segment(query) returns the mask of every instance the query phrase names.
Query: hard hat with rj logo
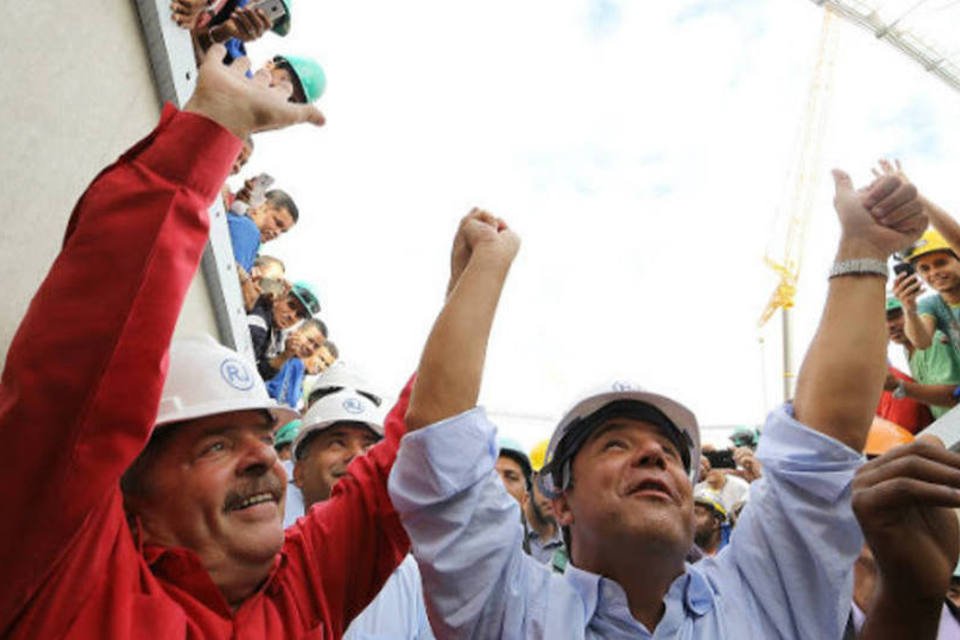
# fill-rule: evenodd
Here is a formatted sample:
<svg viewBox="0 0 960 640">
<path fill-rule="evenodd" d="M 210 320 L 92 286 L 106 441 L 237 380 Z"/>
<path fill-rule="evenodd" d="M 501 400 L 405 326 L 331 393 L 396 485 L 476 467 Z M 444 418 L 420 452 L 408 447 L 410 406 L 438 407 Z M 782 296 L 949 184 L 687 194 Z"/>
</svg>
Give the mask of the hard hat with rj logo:
<svg viewBox="0 0 960 640">
<path fill-rule="evenodd" d="M 317 433 L 325 430 L 339 423 L 358 423 L 364 425 L 379 438 L 384 436 L 383 416 L 382 411 L 370 398 L 351 389 L 344 389 L 319 399 L 312 405 L 303 418 L 303 424 L 293 446 L 293 456 L 296 460 L 303 444 Z"/>
<path fill-rule="evenodd" d="M 269 395 L 255 365 L 236 352 L 218 343 L 210 336 L 175 338 L 170 347 L 169 368 L 163 390 L 155 425 L 159 426 L 228 412 L 261 409 L 269 412 L 277 424 L 284 424 L 300 416 L 297 412 L 286 406 L 278 404 Z"/>
<path fill-rule="evenodd" d="M 700 439 L 699 426 L 695 416 L 687 407 L 668 397 L 646 391 L 630 382 L 616 381 L 600 388 L 575 403 L 560 420 L 549 442 L 542 467 L 538 477 L 538 483 L 542 493 L 552 499 L 558 496 L 570 486 L 573 458 L 595 429 L 613 417 L 630 417 L 659 427 L 676 445 L 692 484 L 697 474 L 700 455 Z"/>
</svg>

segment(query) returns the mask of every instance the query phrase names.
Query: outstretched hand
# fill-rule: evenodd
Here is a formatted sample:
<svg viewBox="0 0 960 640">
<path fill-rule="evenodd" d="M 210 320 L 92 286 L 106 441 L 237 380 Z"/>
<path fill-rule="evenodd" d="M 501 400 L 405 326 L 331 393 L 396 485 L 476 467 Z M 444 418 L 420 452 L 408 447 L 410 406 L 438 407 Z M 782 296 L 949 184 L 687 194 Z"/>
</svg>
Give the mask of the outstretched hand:
<svg viewBox="0 0 960 640">
<path fill-rule="evenodd" d="M 171 17 L 178 26 L 189 29 L 193 28 L 206 6 L 206 0 L 171 0 L 170 11 L 171 9 Z"/>
<path fill-rule="evenodd" d="M 245 57 L 238 59 L 228 66 L 221 63 L 227 50 L 221 45 L 214 45 L 205 54 L 199 72 L 196 90 L 183 109 L 208 117 L 220 124 L 242 139 L 254 132 L 283 128 L 295 124 L 307 122 L 320 127 L 324 122 L 324 117 L 314 105 L 287 102 L 293 87 L 288 83 L 282 83 L 271 87 L 269 74 L 257 73 L 252 80 L 245 75 L 250 67 L 249 59 Z"/>
<path fill-rule="evenodd" d="M 834 204 L 840 220 L 844 240 L 862 244 L 863 257 L 885 259 L 891 254 L 912 244 L 927 227 L 927 218 L 923 212 L 923 206 L 916 189 L 902 174 L 881 175 L 869 186 L 859 191 L 854 190 L 850 176 L 839 170 L 833 170 L 836 192 Z"/>
<path fill-rule="evenodd" d="M 913 443 L 896 448 L 864 465 L 854 477 L 852 503 L 854 511 L 883 576 L 885 589 L 915 600 L 927 599 L 942 600 L 957 562 L 960 536 L 955 508 L 960 507 L 960 455 L 947 450 L 935 438 L 921 437 Z"/>
<path fill-rule="evenodd" d="M 454 239 L 451 254 L 451 273 L 447 291 L 448 295 L 452 292 L 467 265 L 477 251 L 488 251 L 509 263 L 513 261 L 520 247 L 520 238 L 506 224 L 503 220 L 480 208 L 474 208 L 461 221 Z"/>
</svg>

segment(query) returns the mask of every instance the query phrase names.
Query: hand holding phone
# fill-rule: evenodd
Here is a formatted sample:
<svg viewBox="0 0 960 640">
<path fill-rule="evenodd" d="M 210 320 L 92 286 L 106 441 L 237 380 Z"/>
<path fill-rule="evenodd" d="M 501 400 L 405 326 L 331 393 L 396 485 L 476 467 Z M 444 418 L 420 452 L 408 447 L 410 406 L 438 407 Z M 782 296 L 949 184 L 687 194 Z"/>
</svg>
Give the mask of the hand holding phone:
<svg viewBox="0 0 960 640">
<path fill-rule="evenodd" d="M 282 0 L 260 0 L 250 4 L 249 8 L 254 10 L 259 9 L 264 13 L 273 25 L 287 13 L 286 8 Z"/>
</svg>

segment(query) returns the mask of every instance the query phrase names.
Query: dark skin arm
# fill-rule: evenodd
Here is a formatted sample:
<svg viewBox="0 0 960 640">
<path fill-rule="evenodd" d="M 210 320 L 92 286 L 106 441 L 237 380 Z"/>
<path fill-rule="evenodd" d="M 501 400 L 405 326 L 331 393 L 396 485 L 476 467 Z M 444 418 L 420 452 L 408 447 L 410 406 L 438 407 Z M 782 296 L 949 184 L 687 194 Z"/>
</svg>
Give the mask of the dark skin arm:
<svg viewBox="0 0 960 640">
<path fill-rule="evenodd" d="M 858 451 L 862 450 L 886 375 L 885 361 L 887 334 L 884 320 L 885 278 L 874 275 L 848 275 L 830 279 L 826 302 L 819 327 L 806 356 L 799 375 L 794 406 L 797 419 L 812 428 L 838 440 Z M 836 194 L 834 203 L 841 226 L 841 235 L 836 260 L 871 259 L 886 261 L 890 255 L 918 238 L 927 225 L 915 188 L 898 176 L 884 176 L 864 191 L 856 192 L 848 175 L 834 171 Z"/>
<path fill-rule="evenodd" d="M 486 212 L 474 209 L 461 223 L 454 241 L 451 263 L 451 277 L 447 300 L 432 330 L 424 349 L 406 418 L 407 431 L 411 432 L 468 410 L 477 405 L 488 339 L 499 298 L 511 264 L 519 248 L 519 239 L 502 221 Z"/>
<path fill-rule="evenodd" d="M 931 437 L 921 437 L 913 443 L 896 448 L 869 462 L 858 471 L 853 484 L 853 508 L 878 567 L 877 587 L 860 637 L 871 640 L 936 638 L 941 610 L 960 549 L 960 532 L 955 509 L 960 507 L 960 455 L 946 450 L 940 441 Z"/>
</svg>

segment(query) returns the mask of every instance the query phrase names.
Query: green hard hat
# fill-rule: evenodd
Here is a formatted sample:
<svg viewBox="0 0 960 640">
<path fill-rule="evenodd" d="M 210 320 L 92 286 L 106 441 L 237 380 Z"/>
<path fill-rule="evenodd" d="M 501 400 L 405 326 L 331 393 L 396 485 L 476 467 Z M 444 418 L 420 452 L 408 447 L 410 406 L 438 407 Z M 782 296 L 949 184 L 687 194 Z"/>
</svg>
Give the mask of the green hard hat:
<svg viewBox="0 0 960 640">
<path fill-rule="evenodd" d="M 294 419 L 277 430 L 274 439 L 274 446 L 279 447 L 293 442 L 298 434 L 302 425 L 302 419 Z"/>
<path fill-rule="evenodd" d="M 740 446 L 754 447 L 757 445 L 759 438 L 759 434 L 756 429 L 748 426 L 739 426 L 734 431 L 729 438 L 735 446 L 742 447 Z"/>
<path fill-rule="evenodd" d="M 295 79 L 308 103 L 312 103 L 321 97 L 325 90 L 326 82 L 326 77 L 322 67 L 316 61 L 311 58 L 287 55 L 279 55 L 274 57 L 274 63 L 285 63 L 292 71 Z"/>
<path fill-rule="evenodd" d="M 285 10 L 284 15 L 272 25 L 271 30 L 279 36 L 285 36 L 289 33 L 291 25 L 291 6 L 292 0 L 281 0 Z"/>
<path fill-rule="evenodd" d="M 902 306 L 899 300 L 896 297 L 890 296 L 886 300 L 886 311 L 888 312 L 902 309 Z"/>
<path fill-rule="evenodd" d="M 304 281 L 299 281 L 294 283 L 291 289 L 291 293 L 304 307 L 311 317 L 320 312 L 321 308 L 319 298 L 312 285 Z"/>
</svg>

